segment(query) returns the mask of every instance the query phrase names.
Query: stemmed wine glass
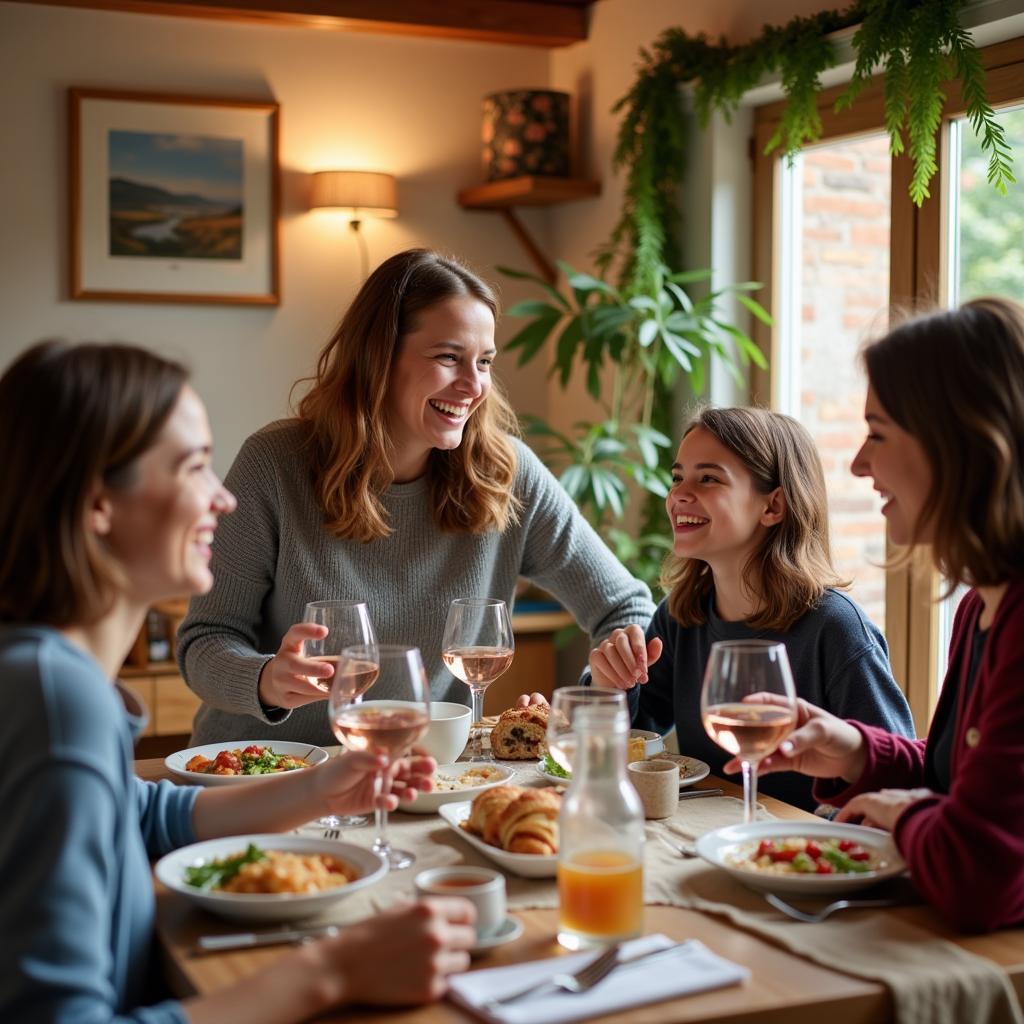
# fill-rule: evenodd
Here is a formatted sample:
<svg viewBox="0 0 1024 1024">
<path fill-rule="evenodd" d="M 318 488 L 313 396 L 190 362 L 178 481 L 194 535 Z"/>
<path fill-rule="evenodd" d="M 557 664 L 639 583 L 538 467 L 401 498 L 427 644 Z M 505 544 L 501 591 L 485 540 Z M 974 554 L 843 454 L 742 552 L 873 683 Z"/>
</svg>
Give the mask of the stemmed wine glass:
<svg viewBox="0 0 1024 1024">
<path fill-rule="evenodd" d="M 360 701 L 342 686 L 336 698 L 333 692 L 329 702 L 331 726 L 338 739 L 350 750 L 384 753 L 389 766 L 377 771 L 374 795 L 381 796 L 389 768 L 395 759 L 405 756 L 428 729 L 430 721 L 430 690 L 419 649 L 415 647 L 380 644 L 348 647 L 342 653 L 337 672 L 343 676 L 362 677 L 376 655 L 380 690 L 395 699 Z M 375 810 L 376 836 L 372 849 L 384 858 L 391 869 L 402 869 L 414 863 L 415 856 L 407 851 L 393 849 L 387 837 L 387 810 L 377 806 Z"/>
<path fill-rule="evenodd" d="M 376 669 L 371 676 L 365 672 L 358 678 L 351 674 L 339 677 L 338 664 L 342 650 L 351 645 L 375 645 L 377 640 L 366 603 L 352 600 L 325 600 L 306 603 L 303 621 L 327 626 L 328 632 L 325 638 L 305 640 L 304 656 L 311 660 L 331 663 L 335 668 L 334 676 L 323 684 L 333 697 L 335 688 L 353 691 L 357 701 L 376 679 Z M 326 829 L 365 826 L 369 820 L 365 815 L 327 815 L 319 818 L 319 824 Z"/>
<path fill-rule="evenodd" d="M 449 671 L 469 687 L 472 701 L 473 735 L 470 748 L 469 762 L 488 762 L 494 760 L 493 755 L 483 750 L 480 725 L 483 714 L 483 702 L 485 689 L 511 666 L 514 654 L 514 640 L 507 606 L 504 600 L 487 598 L 456 598 L 449 608 L 442 641 L 442 658 Z"/>
<path fill-rule="evenodd" d="M 744 640 L 713 642 L 705 672 L 701 695 L 701 715 L 705 730 L 716 743 L 741 761 L 744 792 L 744 824 L 754 823 L 756 812 L 757 782 L 757 764 L 776 749 L 778 745 L 793 729 L 796 719 L 796 695 L 786 649 L 781 642 Z"/>
<path fill-rule="evenodd" d="M 602 705 L 621 708 L 623 714 L 628 715 L 626 691 L 599 688 L 591 686 L 558 687 L 553 693 L 546 734 L 546 745 L 553 760 L 565 771 L 571 775 L 573 758 L 577 747 L 577 740 L 573 725 L 575 715 L 580 707 Z"/>
</svg>

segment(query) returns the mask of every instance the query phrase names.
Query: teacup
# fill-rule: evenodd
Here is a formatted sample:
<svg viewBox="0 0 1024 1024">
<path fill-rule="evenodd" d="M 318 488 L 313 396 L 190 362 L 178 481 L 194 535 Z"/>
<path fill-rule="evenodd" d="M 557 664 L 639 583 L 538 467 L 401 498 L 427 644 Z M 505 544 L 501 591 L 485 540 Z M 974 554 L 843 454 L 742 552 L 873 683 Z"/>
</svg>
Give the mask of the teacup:
<svg viewBox="0 0 1024 1024">
<path fill-rule="evenodd" d="M 632 762 L 627 766 L 628 775 L 641 800 L 646 818 L 667 818 L 677 810 L 679 799 L 679 773 L 677 765 L 672 761 L 651 760 Z"/>
<path fill-rule="evenodd" d="M 476 908 L 476 930 L 478 937 L 485 938 L 494 934 L 506 919 L 506 896 L 505 877 L 499 872 L 489 868 L 461 865 L 452 865 L 427 870 L 419 873 L 413 882 L 418 896 L 462 897 L 471 901 Z"/>
<path fill-rule="evenodd" d="M 431 702 L 430 707 L 431 721 L 427 732 L 417 745 L 425 750 L 440 764 L 450 764 L 456 761 L 465 748 L 469 738 L 471 722 L 471 710 L 467 705 L 451 702 Z"/>
</svg>

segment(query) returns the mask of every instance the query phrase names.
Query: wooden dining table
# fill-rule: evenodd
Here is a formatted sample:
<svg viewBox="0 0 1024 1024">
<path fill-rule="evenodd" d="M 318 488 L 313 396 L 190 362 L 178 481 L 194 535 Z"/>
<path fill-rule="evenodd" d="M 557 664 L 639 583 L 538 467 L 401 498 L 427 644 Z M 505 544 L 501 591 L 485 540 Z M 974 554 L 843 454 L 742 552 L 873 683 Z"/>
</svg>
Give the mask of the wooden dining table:
<svg viewBox="0 0 1024 1024">
<path fill-rule="evenodd" d="M 714 952 L 749 969 L 751 978 L 745 984 L 639 1007 L 599 1018 L 602 1024 L 659 1024 L 695 1022 L 722 1024 L 822 1024 L 881 1024 L 892 1019 L 892 1001 L 887 987 L 814 964 L 714 916 L 676 907 L 651 905 L 645 907 L 645 933 L 661 932 L 674 940 L 698 939 Z M 158 935 L 169 983 L 178 997 L 210 993 L 262 970 L 287 948 L 282 946 L 218 953 L 197 953 L 197 937 L 211 932 L 240 930 L 215 921 L 154 881 L 157 889 Z M 919 905 L 861 912 L 894 914 L 1003 967 L 1024 1002 L 1024 929 L 1013 929 L 985 936 L 961 936 L 947 928 L 928 906 Z M 514 912 L 525 927 L 521 938 L 473 961 L 473 968 L 500 966 L 549 957 L 565 952 L 556 944 L 557 910 L 547 909 Z M 333 1012 L 319 1019 L 332 1022 L 372 1020 L 397 1024 L 462 1024 L 477 1019 L 448 1001 L 406 1010 L 362 1008 Z M 807 812 L 763 795 L 759 802 L 778 819 L 819 821 Z M 173 779 L 159 759 L 137 760 L 136 773 L 145 780 Z M 728 794 L 741 795 L 741 790 L 729 781 L 710 777 L 697 787 L 722 787 Z"/>
</svg>

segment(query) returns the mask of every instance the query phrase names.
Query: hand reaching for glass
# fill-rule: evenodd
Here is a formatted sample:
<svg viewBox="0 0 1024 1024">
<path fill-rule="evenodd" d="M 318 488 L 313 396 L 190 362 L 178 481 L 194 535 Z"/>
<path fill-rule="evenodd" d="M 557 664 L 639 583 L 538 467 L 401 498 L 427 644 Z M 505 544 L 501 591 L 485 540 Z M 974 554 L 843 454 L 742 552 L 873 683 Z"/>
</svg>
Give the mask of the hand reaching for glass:
<svg viewBox="0 0 1024 1024">
<path fill-rule="evenodd" d="M 335 672 L 332 664 L 307 657 L 304 652 L 306 641 L 327 637 L 327 627 L 310 623 L 297 623 L 290 627 L 282 639 L 278 652 L 264 665 L 259 678 L 258 693 L 260 701 L 266 706 L 292 709 L 327 699 L 329 688 L 327 684 Z"/>
<path fill-rule="evenodd" d="M 860 777 L 866 764 L 866 747 L 861 732 L 849 723 L 799 697 L 796 701 L 796 717 L 794 729 L 778 748 L 759 762 L 758 771 L 760 775 L 783 771 L 794 771 L 817 778 L 841 778 L 853 784 Z M 771 704 L 789 707 L 788 699 L 779 695 L 763 692 L 749 695 L 745 700 L 759 704 Z M 739 771 L 742 765 L 738 757 L 723 765 L 723 771 L 729 773 Z"/>
<path fill-rule="evenodd" d="M 647 683 L 649 666 L 657 662 L 662 654 L 663 644 L 661 638 L 653 637 L 648 643 L 643 629 L 634 623 L 624 629 L 616 629 L 590 653 L 589 663 L 593 684 L 599 687 L 621 689 L 630 689 L 638 683 Z"/>
</svg>

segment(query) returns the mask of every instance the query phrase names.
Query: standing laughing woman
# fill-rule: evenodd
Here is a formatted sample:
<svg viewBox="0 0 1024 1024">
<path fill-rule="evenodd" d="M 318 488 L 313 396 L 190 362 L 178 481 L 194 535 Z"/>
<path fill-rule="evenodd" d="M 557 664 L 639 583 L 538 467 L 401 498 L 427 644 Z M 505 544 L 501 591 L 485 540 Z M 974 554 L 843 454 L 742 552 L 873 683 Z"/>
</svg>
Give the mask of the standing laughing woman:
<svg viewBox="0 0 1024 1024">
<path fill-rule="evenodd" d="M 948 584 L 971 587 L 956 611 L 945 678 L 927 740 L 912 741 L 858 721 L 844 721 L 801 700 L 797 728 L 774 755 L 760 764 L 760 773 L 797 770 L 817 778 L 816 795 L 842 807 L 839 818 L 890 830 L 922 895 L 961 930 L 984 931 L 1024 924 L 1024 308 L 1009 300 L 989 298 L 904 323 L 865 349 L 868 386 L 865 408 L 868 436 L 852 464 L 855 475 L 871 477 L 882 500 L 890 538 L 899 545 L 928 545 L 934 565 Z"/>
<path fill-rule="evenodd" d="M 243 983 L 209 996 L 177 1002 L 161 991 L 154 955 L 155 902 L 149 859 L 200 839 L 289 829 L 328 811 L 366 810 L 373 801 L 374 754 L 347 754 L 318 767 L 240 787 L 202 788 L 142 782 L 133 774 L 132 743 L 144 725 L 143 708 L 113 682 L 153 602 L 181 593 L 201 593 L 210 587 L 210 543 L 221 517 L 236 504 L 211 469 L 211 442 L 206 412 L 180 366 L 137 348 L 112 345 L 67 346 L 50 342 L 29 349 L 0 377 L 0 449 L 6 453 L 0 504 L 0 683 L 5 711 L 0 720 L 0 807 L 0 875 L 5 881 L 0 907 L 0 1020 L 25 1024 L 291 1024 L 347 1002 L 416 1003 L 441 995 L 446 973 L 467 967 L 474 908 L 465 900 L 446 900 L 389 911 L 282 957 Z M 430 758 L 416 758 L 398 767 L 382 805 L 395 807 L 398 795 L 429 787 L 424 778 L 436 767 Z"/>
<path fill-rule="evenodd" d="M 246 440 L 226 478 L 240 505 L 219 534 L 213 564 L 216 582 L 210 593 L 194 599 L 178 635 L 178 660 L 190 687 L 205 701 L 195 719 L 193 743 L 221 742 L 259 733 L 314 743 L 333 743 L 324 704 L 331 665 L 303 657 L 303 643 L 324 628 L 301 622 L 306 601 L 352 598 L 367 602 L 379 639 L 416 645 L 422 652 L 434 700 L 466 701 L 466 688 L 441 663 L 442 628 L 453 598 L 498 597 L 511 606 L 518 577 L 532 579 L 559 599 L 596 641 L 633 622 L 645 627 L 654 609 L 648 588 L 628 575 L 533 452 L 515 437 L 516 419 L 494 378 L 496 299 L 488 286 L 463 265 L 428 250 L 412 249 L 389 258 L 368 278 L 320 357 L 312 386 L 299 404 L 297 418 L 272 423 Z M 368 694 L 375 699 L 392 696 L 378 685 Z"/>
</svg>

